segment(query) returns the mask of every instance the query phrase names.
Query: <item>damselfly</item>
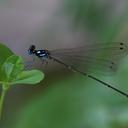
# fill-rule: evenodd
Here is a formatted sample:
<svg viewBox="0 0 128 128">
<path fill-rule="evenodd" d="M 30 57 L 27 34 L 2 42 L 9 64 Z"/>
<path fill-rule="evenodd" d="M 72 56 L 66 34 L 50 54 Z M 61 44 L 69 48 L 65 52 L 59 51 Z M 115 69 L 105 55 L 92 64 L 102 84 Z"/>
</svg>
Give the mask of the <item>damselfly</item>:
<svg viewBox="0 0 128 128">
<path fill-rule="evenodd" d="M 116 71 L 118 67 L 118 63 L 121 58 L 127 55 L 128 51 L 128 47 L 127 44 L 120 42 L 112 42 L 110 43 L 104 44 L 98 43 L 92 44 L 88 44 L 82 47 L 71 48 L 65 49 L 47 50 L 46 49 L 36 50 L 36 49 L 35 45 L 31 45 L 29 49 L 28 50 L 29 55 L 34 55 L 38 57 L 41 61 L 50 60 L 56 61 L 57 63 L 61 64 L 72 71 L 80 73 L 80 74 L 88 77 L 98 82 L 107 87 L 112 89 L 117 92 L 127 97 L 128 97 L 128 94 L 107 83 L 95 77 L 94 76 L 94 75 L 89 74 L 89 71 L 94 70 L 98 71 L 99 72 L 107 73 L 111 73 Z M 87 71 L 84 71 L 85 70 Z"/>
</svg>

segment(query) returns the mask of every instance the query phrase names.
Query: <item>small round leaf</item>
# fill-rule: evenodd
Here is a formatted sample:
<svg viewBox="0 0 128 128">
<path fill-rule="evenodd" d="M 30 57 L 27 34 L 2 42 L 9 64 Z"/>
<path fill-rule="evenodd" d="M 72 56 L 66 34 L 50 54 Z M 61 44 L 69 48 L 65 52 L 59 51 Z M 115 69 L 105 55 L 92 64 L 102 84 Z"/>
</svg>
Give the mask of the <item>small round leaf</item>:
<svg viewBox="0 0 128 128">
<path fill-rule="evenodd" d="M 19 79 L 15 80 L 12 84 L 37 84 L 38 83 L 44 78 L 44 74 L 40 71 L 36 70 L 33 70 L 29 71 L 25 71 L 21 72 L 20 76 L 19 74 Z"/>
</svg>

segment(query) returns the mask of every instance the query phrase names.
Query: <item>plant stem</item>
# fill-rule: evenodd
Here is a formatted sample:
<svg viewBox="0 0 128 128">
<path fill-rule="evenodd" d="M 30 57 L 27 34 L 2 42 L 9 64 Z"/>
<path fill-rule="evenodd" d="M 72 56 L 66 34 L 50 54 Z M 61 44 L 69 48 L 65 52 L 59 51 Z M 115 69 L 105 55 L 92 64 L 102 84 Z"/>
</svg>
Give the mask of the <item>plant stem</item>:
<svg viewBox="0 0 128 128">
<path fill-rule="evenodd" d="M 2 88 L 2 91 L 0 99 L 0 121 L 2 117 L 2 115 L 3 105 L 5 96 L 7 91 L 6 89 Z"/>
</svg>

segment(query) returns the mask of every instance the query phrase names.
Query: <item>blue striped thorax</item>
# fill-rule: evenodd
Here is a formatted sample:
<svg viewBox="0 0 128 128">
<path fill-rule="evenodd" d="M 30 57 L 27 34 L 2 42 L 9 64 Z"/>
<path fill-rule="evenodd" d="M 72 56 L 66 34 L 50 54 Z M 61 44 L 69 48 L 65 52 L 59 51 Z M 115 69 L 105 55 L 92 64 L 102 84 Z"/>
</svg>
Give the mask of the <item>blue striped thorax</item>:
<svg viewBox="0 0 128 128">
<path fill-rule="evenodd" d="M 35 53 L 36 56 L 43 58 L 48 58 L 49 54 L 47 51 L 48 50 L 36 50 Z"/>
</svg>

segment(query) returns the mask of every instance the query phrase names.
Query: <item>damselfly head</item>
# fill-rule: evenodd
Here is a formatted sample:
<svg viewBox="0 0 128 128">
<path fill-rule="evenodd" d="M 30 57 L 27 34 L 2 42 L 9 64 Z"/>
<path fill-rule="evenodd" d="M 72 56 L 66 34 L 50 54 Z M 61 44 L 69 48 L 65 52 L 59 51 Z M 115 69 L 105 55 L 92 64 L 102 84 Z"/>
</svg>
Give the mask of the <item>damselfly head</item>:
<svg viewBox="0 0 128 128">
<path fill-rule="evenodd" d="M 36 49 L 35 45 L 31 45 L 28 50 L 28 54 L 31 55 L 35 53 L 35 47 Z"/>
</svg>

